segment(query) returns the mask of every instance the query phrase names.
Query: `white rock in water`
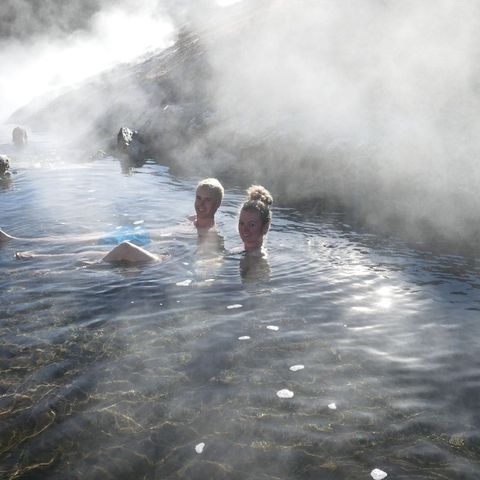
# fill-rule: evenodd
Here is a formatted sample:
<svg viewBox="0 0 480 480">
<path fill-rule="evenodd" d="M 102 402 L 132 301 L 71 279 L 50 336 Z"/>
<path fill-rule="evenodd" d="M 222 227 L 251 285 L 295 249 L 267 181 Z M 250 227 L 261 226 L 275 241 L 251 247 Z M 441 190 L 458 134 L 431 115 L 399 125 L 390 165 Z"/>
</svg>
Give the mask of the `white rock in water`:
<svg viewBox="0 0 480 480">
<path fill-rule="evenodd" d="M 237 340 L 248 340 L 252 337 L 248 336 L 241 336 L 237 338 L 239 339 Z"/>
<path fill-rule="evenodd" d="M 377 469 L 372 470 L 371 475 L 371 477 L 375 480 L 381 480 L 387 477 L 387 473 L 381 470 L 376 468 Z"/>
<path fill-rule="evenodd" d="M 205 445 L 205 444 L 203 441 L 195 446 L 195 450 L 197 454 L 201 454 L 203 452 Z"/>
<path fill-rule="evenodd" d="M 298 364 L 299 365 L 294 365 L 289 368 L 290 370 L 296 372 L 294 371 L 298 371 L 304 369 L 304 365 Z"/>
<path fill-rule="evenodd" d="M 280 398 L 293 398 L 294 394 L 295 393 L 287 389 L 282 389 L 277 392 L 277 396 Z"/>
<path fill-rule="evenodd" d="M 240 304 L 231 304 L 233 305 L 229 305 L 228 304 L 227 309 L 235 309 L 240 308 L 243 306 Z"/>
<path fill-rule="evenodd" d="M 179 282 L 176 283 L 177 286 L 188 286 L 190 285 L 192 281 L 191 279 L 189 279 Z"/>
<path fill-rule="evenodd" d="M 328 406 L 328 408 L 332 410 L 336 410 L 337 408 L 336 404 L 333 402 L 334 403 L 330 403 Z"/>
<path fill-rule="evenodd" d="M 279 327 L 277 326 L 272 325 L 268 325 L 266 328 L 270 330 L 277 331 L 279 330 Z"/>
</svg>

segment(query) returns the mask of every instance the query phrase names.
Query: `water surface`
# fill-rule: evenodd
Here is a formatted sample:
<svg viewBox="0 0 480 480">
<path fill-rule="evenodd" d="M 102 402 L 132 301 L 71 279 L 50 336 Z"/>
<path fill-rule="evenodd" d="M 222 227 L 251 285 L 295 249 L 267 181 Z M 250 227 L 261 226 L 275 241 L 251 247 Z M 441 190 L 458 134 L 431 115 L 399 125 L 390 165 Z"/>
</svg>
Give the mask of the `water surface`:
<svg viewBox="0 0 480 480">
<path fill-rule="evenodd" d="M 274 221 L 268 239 L 269 261 L 246 266 L 239 255 L 201 255 L 195 233 L 186 227 L 185 217 L 192 213 L 196 179 L 173 178 L 166 168 L 151 162 L 127 172 L 114 157 L 92 161 L 83 153 L 61 148 L 37 134 L 26 150 L 14 151 L 3 131 L 0 150 L 11 155 L 16 172 L 11 183 L 0 188 L 1 226 L 18 237 L 61 237 L 48 242 L 16 241 L 0 246 L 1 290 L 0 323 L 0 477 L 11 479 L 368 479 L 374 467 L 387 472 L 390 479 L 477 479 L 480 475 L 480 314 L 480 271 L 477 259 L 429 252 L 428 247 L 414 248 L 394 239 L 355 231 L 339 213 L 331 212 L 309 218 L 292 209 L 274 209 Z M 91 251 L 108 251 L 109 245 L 78 241 L 83 234 L 98 238 L 120 226 L 140 226 L 149 231 L 165 231 L 165 236 L 146 246 L 154 252 L 170 254 L 167 261 L 155 265 L 94 268 L 76 262 Z M 240 189 L 229 189 L 217 219 L 226 251 L 238 246 L 236 215 L 244 195 Z M 13 258 L 17 249 L 75 255 L 20 261 Z M 293 398 L 278 398 L 278 390 L 293 391 Z M 202 454 L 194 448 L 204 442 Z"/>
</svg>

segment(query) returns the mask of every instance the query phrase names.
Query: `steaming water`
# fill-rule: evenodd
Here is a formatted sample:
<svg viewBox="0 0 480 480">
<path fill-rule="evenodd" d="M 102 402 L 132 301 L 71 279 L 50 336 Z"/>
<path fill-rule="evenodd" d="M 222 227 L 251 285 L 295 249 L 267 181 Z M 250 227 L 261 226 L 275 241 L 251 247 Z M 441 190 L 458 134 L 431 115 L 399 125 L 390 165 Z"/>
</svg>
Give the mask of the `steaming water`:
<svg viewBox="0 0 480 480">
<path fill-rule="evenodd" d="M 40 243 L 16 241 L 0 247 L 1 285 L 0 358 L 0 477 L 16 479 L 133 479 L 367 479 L 376 467 L 393 479 L 475 479 L 480 477 L 480 321 L 480 270 L 474 259 L 430 253 L 427 248 L 414 249 L 394 240 L 354 231 L 339 214 L 327 213 L 310 219 L 291 209 L 276 209 L 268 241 L 269 263 L 245 266 L 237 255 L 205 257 L 198 254 L 195 234 L 179 225 L 192 210 L 195 180 L 174 178 L 164 167 L 151 163 L 127 173 L 114 157 L 90 162 L 83 154 L 60 148 L 38 135 L 24 152 L 13 151 L 2 136 L 1 152 L 11 154 L 17 173 L 11 183 L 1 188 L 1 227 L 18 236 L 64 235 L 66 239 Z M 101 235 L 119 226 L 141 223 L 147 230 L 170 230 L 172 234 L 148 246 L 154 251 L 170 253 L 168 261 L 153 266 L 92 268 L 78 263 L 73 256 L 21 261 L 13 257 L 17 249 L 88 256 L 90 250 L 107 251 L 108 246 L 74 241 L 77 234 Z M 229 189 L 218 220 L 227 251 L 237 246 L 236 215 L 243 196 L 241 190 Z"/>
</svg>

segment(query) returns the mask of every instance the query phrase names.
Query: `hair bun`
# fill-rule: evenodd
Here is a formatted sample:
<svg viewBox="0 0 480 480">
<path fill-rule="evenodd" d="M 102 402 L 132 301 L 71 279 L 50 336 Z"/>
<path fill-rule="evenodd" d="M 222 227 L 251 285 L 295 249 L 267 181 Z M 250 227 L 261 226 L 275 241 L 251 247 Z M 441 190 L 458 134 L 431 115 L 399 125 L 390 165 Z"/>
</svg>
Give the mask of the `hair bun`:
<svg viewBox="0 0 480 480">
<path fill-rule="evenodd" d="M 262 186 L 258 185 L 253 185 L 247 189 L 247 193 L 250 200 L 260 201 L 269 207 L 273 202 L 273 198 L 271 194 L 267 189 Z"/>
</svg>

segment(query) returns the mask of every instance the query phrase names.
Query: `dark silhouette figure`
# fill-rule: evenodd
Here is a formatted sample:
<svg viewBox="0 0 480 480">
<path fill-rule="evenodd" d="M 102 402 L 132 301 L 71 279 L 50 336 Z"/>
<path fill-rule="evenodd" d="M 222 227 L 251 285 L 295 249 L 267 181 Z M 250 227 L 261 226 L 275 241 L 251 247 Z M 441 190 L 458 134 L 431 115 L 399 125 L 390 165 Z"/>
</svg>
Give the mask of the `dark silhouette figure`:
<svg viewBox="0 0 480 480">
<path fill-rule="evenodd" d="M 25 129 L 21 127 L 15 127 L 12 132 L 12 140 L 16 147 L 22 147 L 26 145 L 28 141 L 28 137 L 27 134 L 26 129 Z"/>
</svg>

